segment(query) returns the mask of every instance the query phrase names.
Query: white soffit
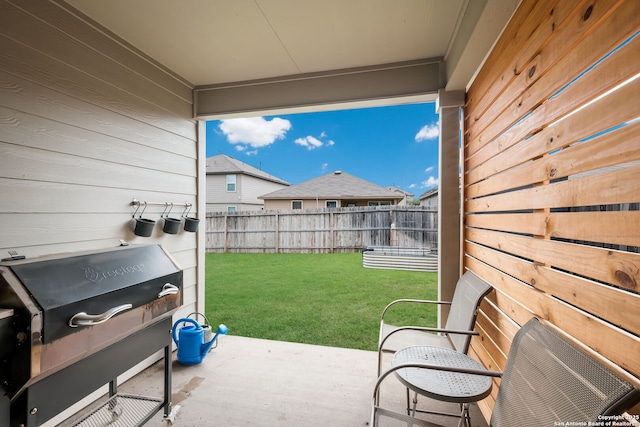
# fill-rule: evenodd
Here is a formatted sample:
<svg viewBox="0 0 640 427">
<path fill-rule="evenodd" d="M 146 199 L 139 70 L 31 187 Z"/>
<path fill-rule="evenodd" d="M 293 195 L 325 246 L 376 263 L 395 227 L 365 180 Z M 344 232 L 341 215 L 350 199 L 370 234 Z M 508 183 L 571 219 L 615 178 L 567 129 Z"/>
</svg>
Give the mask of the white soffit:
<svg viewBox="0 0 640 427">
<path fill-rule="evenodd" d="M 462 17 L 470 0 L 162 0 L 67 0 L 66 2 L 155 60 L 196 86 L 211 85 L 377 65 L 428 58 L 444 57 L 455 36 Z"/>
</svg>

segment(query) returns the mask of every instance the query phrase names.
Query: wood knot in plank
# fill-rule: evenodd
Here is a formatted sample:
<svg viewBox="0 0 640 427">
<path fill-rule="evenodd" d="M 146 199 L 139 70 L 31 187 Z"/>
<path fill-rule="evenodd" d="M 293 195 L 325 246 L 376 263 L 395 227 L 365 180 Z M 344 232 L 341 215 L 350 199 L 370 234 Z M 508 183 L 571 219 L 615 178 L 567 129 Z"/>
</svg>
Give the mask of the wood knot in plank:
<svg viewBox="0 0 640 427">
<path fill-rule="evenodd" d="M 620 270 L 616 270 L 615 273 L 615 277 L 618 283 L 625 288 L 630 289 L 635 289 L 637 288 L 637 284 L 633 278 L 629 274 L 625 272 Z"/>
<path fill-rule="evenodd" d="M 593 11 L 593 5 L 590 5 L 586 10 L 584 14 L 583 15 L 583 21 L 587 21 L 590 17 Z"/>
</svg>

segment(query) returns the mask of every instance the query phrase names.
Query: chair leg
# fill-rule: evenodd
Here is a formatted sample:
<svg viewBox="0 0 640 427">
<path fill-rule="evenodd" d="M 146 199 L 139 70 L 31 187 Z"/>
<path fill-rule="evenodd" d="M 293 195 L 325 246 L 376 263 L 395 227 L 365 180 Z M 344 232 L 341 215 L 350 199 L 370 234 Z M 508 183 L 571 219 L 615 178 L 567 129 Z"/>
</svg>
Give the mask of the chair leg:
<svg viewBox="0 0 640 427">
<path fill-rule="evenodd" d="M 418 394 L 417 391 L 414 395 L 413 402 L 413 408 L 412 413 L 413 411 L 413 416 L 415 417 L 417 413 L 417 407 L 418 397 L 417 399 Z"/>
<path fill-rule="evenodd" d="M 460 421 L 459 419 L 458 427 L 464 426 L 465 427 L 471 427 L 469 405 L 468 403 L 462 403 L 464 404 L 460 404 L 461 410 Z"/>
<path fill-rule="evenodd" d="M 411 412 L 410 397 L 410 392 L 409 388 L 406 388 L 406 403 L 407 401 L 406 407 L 407 415 L 411 416 Z"/>
<path fill-rule="evenodd" d="M 410 389 L 406 387 L 406 403 L 407 401 L 406 407 L 407 415 L 415 417 L 416 416 L 417 408 L 416 410 L 417 404 L 417 397 L 418 393 L 415 393 L 414 396 L 413 400 L 411 399 L 410 394 Z"/>
</svg>

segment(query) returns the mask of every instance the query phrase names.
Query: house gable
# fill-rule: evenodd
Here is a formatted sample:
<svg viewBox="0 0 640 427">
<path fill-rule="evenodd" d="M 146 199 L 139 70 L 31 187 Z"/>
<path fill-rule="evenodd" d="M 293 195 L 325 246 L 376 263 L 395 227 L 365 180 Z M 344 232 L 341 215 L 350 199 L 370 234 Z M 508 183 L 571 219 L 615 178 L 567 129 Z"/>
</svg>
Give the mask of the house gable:
<svg viewBox="0 0 640 427">
<path fill-rule="evenodd" d="M 251 210 L 262 210 L 265 203 L 257 197 L 266 192 L 275 191 L 289 185 L 287 182 L 227 155 L 221 154 L 216 156 L 210 157 L 206 159 L 207 177 L 206 194 L 207 212 L 217 212 Z M 229 185 L 229 178 L 236 184 L 231 187 Z"/>
</svg>

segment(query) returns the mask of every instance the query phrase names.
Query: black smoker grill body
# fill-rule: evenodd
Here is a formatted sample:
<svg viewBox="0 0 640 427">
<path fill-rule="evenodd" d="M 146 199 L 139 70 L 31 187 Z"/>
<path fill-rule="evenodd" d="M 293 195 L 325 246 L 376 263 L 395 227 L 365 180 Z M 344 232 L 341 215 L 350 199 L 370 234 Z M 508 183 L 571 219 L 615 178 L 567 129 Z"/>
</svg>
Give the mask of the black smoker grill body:
<svg viewBox="0 0 640 427">
<path fill-rule="evenodd" d="M 164 399 L 148 415 L 148 419 L 163 406 L 167 416 L 170 410 L 171 342 L 171 316 L 182 303 L 183 272 L 159 244 L 146 246 L 125 246 L 107 250 L 0 263 L 0 425 L 4 426 L 8 417 L 11 427 L 37 427 L 104 385 L 110 383 L 110 396 L 117 393 L 116 377 L 163 348 L 165 353 L 165 384 Z M 5 414 L 10 404 L 10 415 Z"/>
</svg>

